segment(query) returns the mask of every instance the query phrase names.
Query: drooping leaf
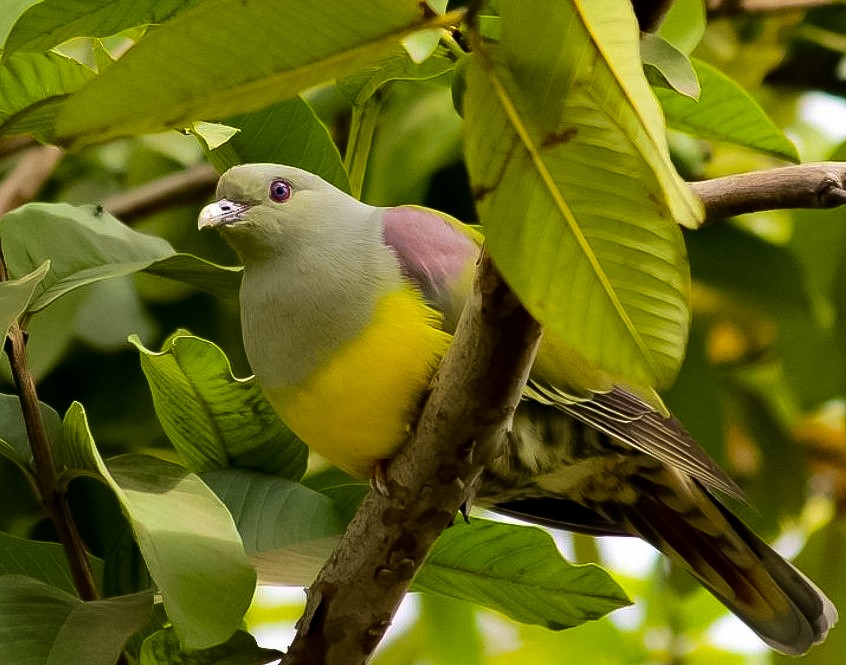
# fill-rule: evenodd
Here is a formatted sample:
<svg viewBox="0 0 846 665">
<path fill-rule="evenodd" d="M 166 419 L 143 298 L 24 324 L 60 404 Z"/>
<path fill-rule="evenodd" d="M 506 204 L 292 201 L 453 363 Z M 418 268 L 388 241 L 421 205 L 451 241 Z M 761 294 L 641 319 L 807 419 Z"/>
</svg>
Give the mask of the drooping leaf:
<svg viewBox="0 0 846 665">
<path fill-rule="evenodd" d="M 94 71 L 72 59 L 53 52 L 18 54 L 5 59 L 0 65 L 0 134 L 19 134 L 31 132 L 41 137 L 49 137 L 59 104 L 71 93 L 96 76 Z"/>
<path fill-rule="evenodd" d="M 62 203 L 30 203 L 6 214 L 0 221 L 0 235 L 11 278 L 20 278 L 32 272 L 46 260 L 50 260 L 50 269 L 36 288 L 28 311 L 38 311 L 70 291 L 97 281 L 145 270 L 212 290 L 231 293 L 235 291 L 240 280 L 239 269 L 223 268 L 189 255 L 179 254 L 163 239 L 134 231 L 107 213 L 90 206 L 77 207 Z"/>
<path fill-rule="evenodd" d="M 232 518 L 220 501 L 197 476 L 174 464 L 143 455 L 126 455 L 104 462 L 96 451 L 82 406 L 74 402 L 64 418 L 64 444 L 57 452 L 57 462 L 66 468 L 95 475 L 108 484 L 116 495 L 132 527 L 150 573 L 157 585 L 169 617 L 186 649 L 209 648 L 228 639 L 239 626 L 253 594 L 256 574 L 249 564 Z"/>
<path fill-rule="evenodd" d="M 560 630 L 597 618 L 631 603 L 623 591 L 604 570 L 593 564 L 571 565 L 561 557 L 550 536 L 541 530 L 533 527 L 521 527 L 474 519 L 470 525 L 458 521 L 441 535 L 413 583 L 413 590 L 432 592 L 477 603 L 502 612 L 516 621 L 539 624 L 554 630 Z"/>
<path fill-rule="evenodd" d="M 59 543 L 29 540 L 0 532 L 0 576 L 17 575 L 33 578 L 74 595 L 76 590 L 63 547 Z M 103 561 L 92 556 L 88 556 L 96 579 L 101 581 L 103 572 Z"/>
<path fill-rule="evenodd" d="M 210 342 L 185 334 L 177 334 L 170 338 L 159 353 L 146 350 L 136 336 L 130 340 L 140 351 L 141 365 L 150 386 L 157 415 L 166 433 L 190 469 L 197 472 L 234 466 L 254 469 L 294 480 L 300 479 L 305 471 L 308 453 L 305 446 L 278 418 L 253 378 L 237 379 L 232 375 L 228 360 L 220 349 Z"/>
<path fill-rule="evenodd" d="M 5 339 L 11 325 L 21 317 L 29 306 L 36 289 L 50 269 L 50 263 L 49 258 L 30 273 L 19 278 L 0 282 L 0 338 Z"/>
<path fill-rule="evenodd" d="M 24 469 L 28 468 L 32 460 L 31 450 L 19 399 L 17 395 L 0 394 L 0 453 L 8 458 Z M 62 432 L 61 418 L 57 412 L 46 404 L 40 403 L 42 421 L 50 441 L 54 443 L 61 440 Z"/>
<path fill-rule="evenodd" d="M 349 191 L 349 184 L 338 150 L 327 129 L 304 99 L 297 96 L 261 110 L 227 119 L 226 124 L 238 128 L 239 132 L 226 143 L 209 152 L 209 159 L 220 173 L 236 164 L 268 162 L 296 166 L 321 175 L 325 179 L 345 191 Z"/>
<path fill-rule="evenodd" d="M 235 469 L 203 472 L 202 478 L 227 506 L 232 514 L 248 553 L 253 554 L 312 540 L 340 534 L 345 526 L 332 500 L 328 497 L 296 482 L 259 473 Z"/>
<path fill-rule="evenodd" d="M 697 225 L 701 209 L 670 163 L 661 115 L 638 62 L 638 30 L 629 4 L 622 0 L 558 4 L 556 12 L 547 12 L 545 2 L 502 2 L 503 42 L 471 57 L 464 108 L 467 130 L 465 153 L 486 241 L 496 264 L 529 311 L 566 344 L 580 351 L 591 363 L 638 383 L 654 386 L 670 383 L 681 363 L 688 331 L 688 272 L 679 224 Z"/>
<path fill-rule="evenodd" d="M 161 23 L 176 13 L 197 4 L 202 0 L 88 0 L 82 3 L 72 0 L 42 0 L 21 15 L 10 31 L 4 48 L 7 55 L 17 51 L 45 51 L 74 37 L 82 36 L 95 37 L 106 37 L 135 26 Z"/>
<path fill-rule="evenodd" d="M 191 133 L 197 137 L 205 149 L 210 150 L 214 150 L 228 142 L 238 133 L 239 128 L 224 124 L 199 121 L 192 124 L 191 129 Z"/>
<path fill-rule="evenodd" d="M 415 63 L 421 63 L 427 60 L 434 52 L 440 40 L 440 29 L 431 29 L 417 32 L 405 37 L 402 41 L 403 47 Z M 447 8 L 448 0 L 429 0 L 428 4 L 431 9 L 441 14 L 445 12 Z"/>
<path fill-rule="evenodd" d="M 181 665 L 264 665 L 278 660 L 284 654 L 273 649 L 266 649 L 258 646 L 254 637 L 245 631 L 239 630 L 226 643 L 211 648 L 195 651 L 185 651 L 181 646 L 177 636 L 171 628 L 164 628 L 146 638 L 141 649 L 141 665 L 172 665 L 177 662 Z"/>
<path fill-rule="evenodd" d="M 711 65 L 694 58 L 692 63 L 701 87 L 701 93 L 697 101 L 666 89 L 656 88 L 655 93 L 661 104 L 669 127 L 707 139 L 723 141 L 760 151 L 789 161 L 798 162 L 799 157 L 794 145 L 774 123 L 757 103 L 740 85 Z"/>
<path fill-rule="evenodd" d="M 113 665 L 127 639 L 147 622 L 153 605 L 152 593 L 147 592 L 95 601 L 85 602 L 59 589 L 32 578 L 11 575 L 0 577 L 0 661 L 7 665 Z"/>
<path fill-rule="evenodd" d="M 667 41 L 652 33 L 647 33 L 641 36 L 641 55 L 647 77 L 653 85 L 659 85 L 669 88 L 694 100 L 698 99 L 700 92 L 700 88 L 696 73 L 689 59 L 680 51 Z"/>
<path fill-rule="evenodd" d="M 425 19 L 416 0 L 380 0 L 354 4 L 338 1 L 302 3 L 291 0 L 254 0 L 246 4 L 239 0 L 211 0 L 181 14 L 148 35 L 103 74 L 67 102 L 57 120 L 58 139 L 78 145 L 120 136 L 160 131 L 202 120 L 212 121 L 257 110 L 327 80 L 356 70 L 388 54 L 402 38 L 420 29 L 436 27 L 456 17 Z M 190 68 L 173 67 L 173 62 L 190 61 Z"/>
</svg>

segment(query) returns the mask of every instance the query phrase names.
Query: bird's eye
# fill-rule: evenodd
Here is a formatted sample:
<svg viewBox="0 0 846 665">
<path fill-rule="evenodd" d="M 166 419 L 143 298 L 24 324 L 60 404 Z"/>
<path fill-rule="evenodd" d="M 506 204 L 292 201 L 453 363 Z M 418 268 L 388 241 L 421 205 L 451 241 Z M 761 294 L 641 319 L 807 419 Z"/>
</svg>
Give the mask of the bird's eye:
<svg viewBox="0 0 846 665">
<path fill-rule="evenodd" d="M 289 199 L 292 194 L 292 187 L 286 180 L 274 180 L 271 184 L 269 193 L 270 197 L 273 201 L 281 203 Z"/>
</svg>

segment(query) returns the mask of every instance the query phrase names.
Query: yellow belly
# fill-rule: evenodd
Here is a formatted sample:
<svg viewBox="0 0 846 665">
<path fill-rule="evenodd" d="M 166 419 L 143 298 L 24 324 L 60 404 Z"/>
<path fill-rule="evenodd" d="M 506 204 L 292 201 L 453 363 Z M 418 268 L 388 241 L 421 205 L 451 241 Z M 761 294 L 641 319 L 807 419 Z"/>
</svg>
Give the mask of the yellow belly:
<svg viewBox="0 0 846 665">
<path fill-rule="evenodd" d="M 405 441 L 425 390 L 452 337 L 439 328 L 439 315 L 425 304 L 417 293 L 409 288 L 403 288 L 384 297 L 378 304 L 370 325 L 355 339 L 341 347 L 323 367 L 298 386 L 266 390 L 271 402 L 285 423 L 314 450 L 341 468 L 356 475 L 366 475 L 377 460 L 391 457 Z"/>
</svg>

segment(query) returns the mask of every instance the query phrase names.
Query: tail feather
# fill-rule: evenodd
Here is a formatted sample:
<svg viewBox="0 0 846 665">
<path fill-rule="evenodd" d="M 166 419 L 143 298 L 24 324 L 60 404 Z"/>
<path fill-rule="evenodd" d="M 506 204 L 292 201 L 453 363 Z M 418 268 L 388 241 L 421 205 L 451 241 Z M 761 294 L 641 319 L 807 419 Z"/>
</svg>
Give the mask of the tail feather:
<svg viewBox="0 0 846 665">
<path fill-rule="evenodd" d="M 564 500 L 561 527 L 585 531 L 597 531 L 595 524 L 615 525 L 606 532 L 624 531 L 642 538 L 685 568 L 719 600 L 773 649 L 789 655 L 802 655 L 813 645 L 823 641 L 838 617 L 832 602 L 806 577 L 765 543 L 696 481 L 665 468 L 629 480 L 638 487 L 634 502 L 606 502 L 589 506 L 596 518 L 582 530 L 573 520 L 572 501 Z M 516 501 L 503 506 L 507 513 L 550 526 L 554 525 L 553 513 L 556 499 L 550 498 L 531 502 Z"/>
<path fill-rule="evenodd" d="M 774 649 L 790 655 L 802 655 L 813 645 L 822 641 L 838 617 L 832 602 L 797 569 L 778 554 L 695 481 L 691 481 L 690 493 L 676 493 L 672 505 L 668 505 L 650 491 L 641 491 L 635 504 L 616 504 L 611 510 L 617 512 L 616 518 L 632 531 L 681 564 L 699 580 L 709 591 Z M 678 497 L 688 498 L 686 506 Z"/>
</svg>

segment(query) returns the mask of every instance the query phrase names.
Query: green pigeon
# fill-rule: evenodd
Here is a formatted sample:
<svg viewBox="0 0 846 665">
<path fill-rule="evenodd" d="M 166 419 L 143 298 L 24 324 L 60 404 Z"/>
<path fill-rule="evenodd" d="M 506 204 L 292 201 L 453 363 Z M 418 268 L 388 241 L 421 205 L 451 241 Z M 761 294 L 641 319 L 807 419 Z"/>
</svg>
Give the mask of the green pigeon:
<svg viewBox="0 0 846 665">
<path fill-rule="evenodd" d="M 374 207 L 361 202 L 307 171 L 278 164 L 246 164 L 233 167 L 219 179 L 216 200 L 200 212 L 199 228 L 217 228 L 245 264 L 240 299 L 244 347 L 256 379 L 281 419 L 311 448 L 349 473 L 366 477 L 377 464 L 392 457 L 408 438 L 432 376 L 448 346 L 469 290 L 482 238 L 478 233 L 445 214 L 418 206 Z M 637 535 L 680 564 L 775 650 L 797 656 L 823 640 L 838 618 L 835 607 L 818 587 L 759 538 L 718 500 L 716 491 L 741 499 L 742 492 L 675 420 L 629 390 L 607 383 L 574 352 L 546 335 L 509 435 L 488 465 L 475 501 L 496 511 L 540 524 L 594 535 Z M 574 394 L 579 384 L 597 387 L 587 396 Z"/>
</svg>

